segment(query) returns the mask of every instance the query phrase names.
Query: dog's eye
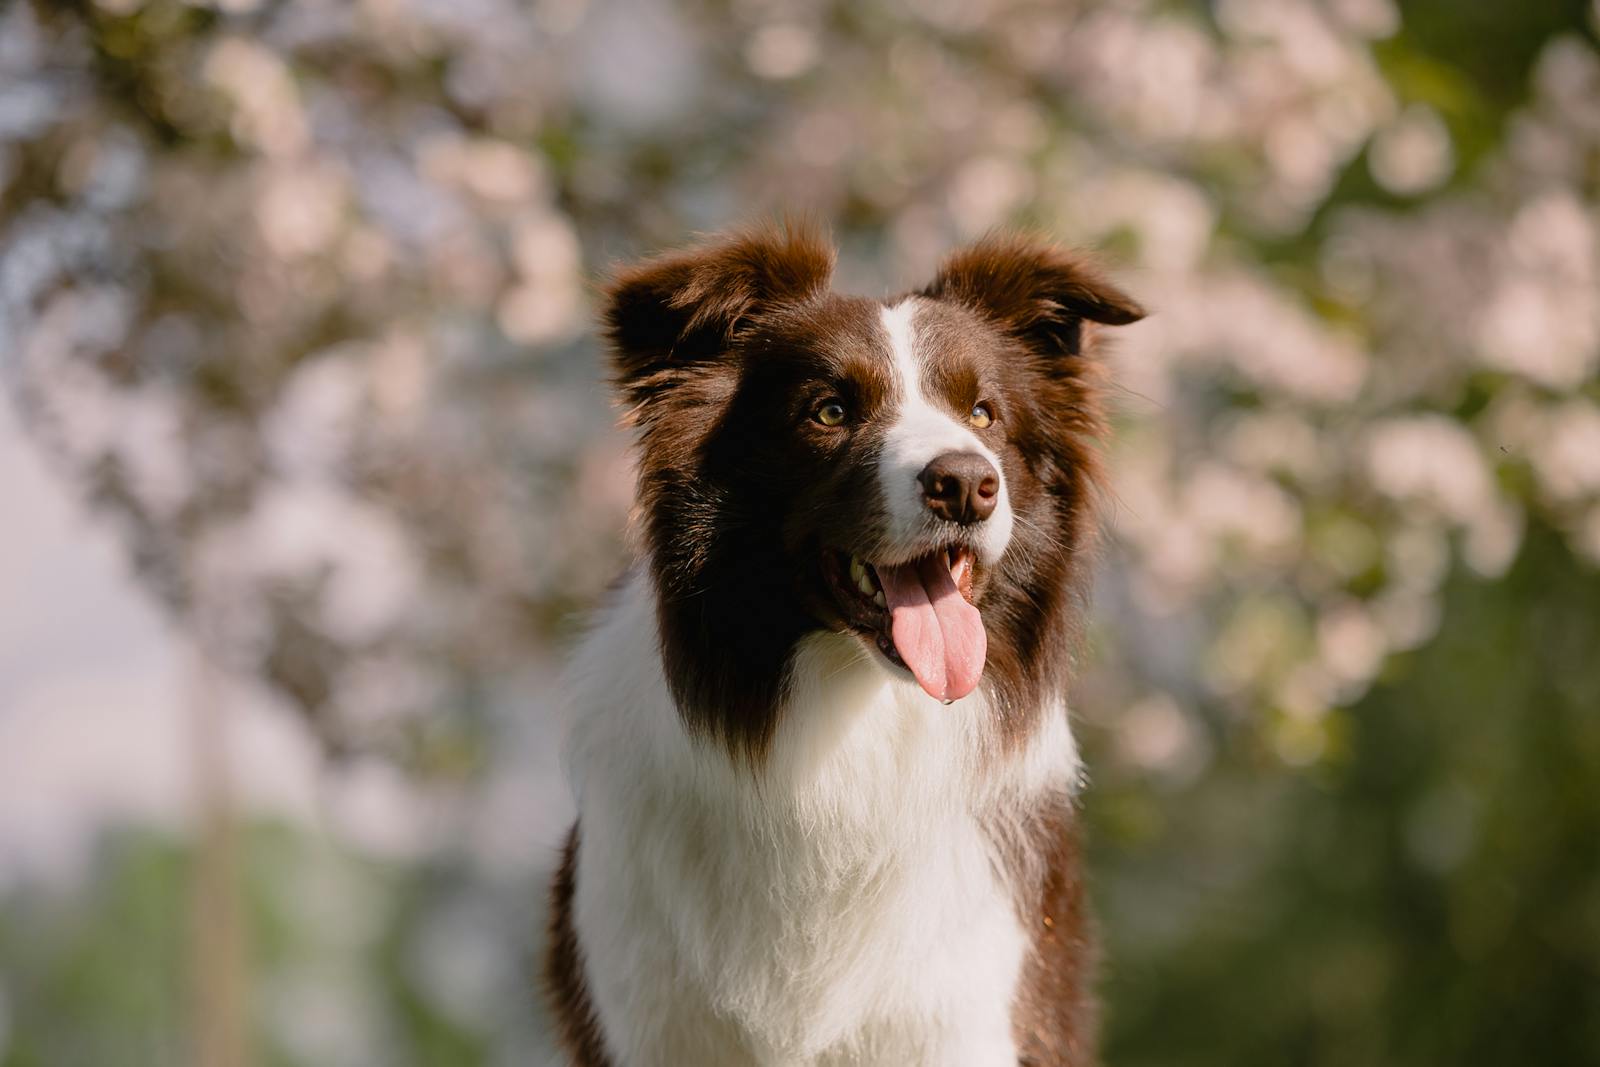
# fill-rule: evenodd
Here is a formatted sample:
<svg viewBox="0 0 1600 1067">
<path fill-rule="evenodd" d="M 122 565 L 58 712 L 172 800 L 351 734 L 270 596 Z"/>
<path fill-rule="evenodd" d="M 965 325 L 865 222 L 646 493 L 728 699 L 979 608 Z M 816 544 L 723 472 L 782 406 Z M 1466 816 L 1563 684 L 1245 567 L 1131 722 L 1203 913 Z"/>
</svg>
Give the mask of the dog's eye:
<svg viewBox="0 0 1600 1067">
<path fill-rule="evenodd" d="M 845 421 L 847 413 L 843 405 L 837 401 L 830 401 L 818 406 L 813 416 L 816 422 L 829 427 L 839 426 Z"/>
<path fill-rule="evenodd" d="M 973 426 L 980 429 L 989 427 L 994 421 L 992 412 L 986 404 L 980 403 L 973 407 L 969 415 L 969 423 Z"/>
</svg>

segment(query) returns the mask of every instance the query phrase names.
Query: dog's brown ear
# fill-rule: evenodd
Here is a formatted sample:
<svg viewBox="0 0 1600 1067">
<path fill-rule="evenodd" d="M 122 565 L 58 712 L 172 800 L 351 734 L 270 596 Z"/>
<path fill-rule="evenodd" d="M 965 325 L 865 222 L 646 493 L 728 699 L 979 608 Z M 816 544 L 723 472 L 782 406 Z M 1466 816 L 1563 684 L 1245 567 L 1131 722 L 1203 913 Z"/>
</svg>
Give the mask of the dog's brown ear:
<svg viewBox="0 0 1600 1067">
<path fill-rule="evenodd" d="M 684 375 L 719 358 L 742 324 L 762 310 L 811 298 L 827 287 L 834 266 L 835 250 L 815 227 L 802 223 L 789 223 L 722 236 L 685 250 L 668 253 L 618 271 L 605 290 L 603 320 L 611 343 L 615 380 L 628 403 L 635 406 L 664 391 Z"/>
<path fill-rule="evenodd" d="M 1047 353 L 1079 354 L 1082 344 L 1082 323 L 1086 320 L 1109 325 L 1125 325 L 1143 318 L 1146 311 L 1134 300 L 1111 283 L 1086 258 L 1044 242 L 1017 235 L 991 236 L 950 255 L 922 296 L 958 302 L 973 308 L 1014 336 Z"/>
</svg>

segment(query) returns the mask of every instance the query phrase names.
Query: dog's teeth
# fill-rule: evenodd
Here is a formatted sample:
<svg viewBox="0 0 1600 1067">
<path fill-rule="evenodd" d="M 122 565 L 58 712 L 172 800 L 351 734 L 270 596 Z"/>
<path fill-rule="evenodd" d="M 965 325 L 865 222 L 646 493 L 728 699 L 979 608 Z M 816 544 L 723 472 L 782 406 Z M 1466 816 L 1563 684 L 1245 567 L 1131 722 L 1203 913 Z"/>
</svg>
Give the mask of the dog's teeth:
<svg viewBox="0 0 1600 1067">
<path fill-rule="evenodd" d="M 865 563 L 859 556 L 851 556 L 850 572 L 852 580 L 863 594 L 870 597 L 874 591 L 874 586 Z"/>
<path fill-rule="evenodd" d="M 884 593 L 880 590 L 873 593 L 873 600 L 876 605 L 880 607 L 886 607 L 886 599 Z"/>
</svg>

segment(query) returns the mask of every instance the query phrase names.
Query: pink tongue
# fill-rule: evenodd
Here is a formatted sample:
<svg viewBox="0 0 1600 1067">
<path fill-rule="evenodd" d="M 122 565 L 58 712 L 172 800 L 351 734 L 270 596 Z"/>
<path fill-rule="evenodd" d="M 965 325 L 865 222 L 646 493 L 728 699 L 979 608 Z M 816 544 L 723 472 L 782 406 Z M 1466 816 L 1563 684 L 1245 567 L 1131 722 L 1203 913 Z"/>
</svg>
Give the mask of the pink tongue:
<svg viewBox="0 0 1600 1067">
<path fill-rule="evenodd" d="M 895 648 L 924 690 L 937 699 L 948 701 L 963 698 L 977 686 L 985 662 L 986 636 L 979 611 L 962 597 L 952 577 L 943 552 L 905 565 L 876 567 L 891 614 L 891 630 Z"/>
</svg>

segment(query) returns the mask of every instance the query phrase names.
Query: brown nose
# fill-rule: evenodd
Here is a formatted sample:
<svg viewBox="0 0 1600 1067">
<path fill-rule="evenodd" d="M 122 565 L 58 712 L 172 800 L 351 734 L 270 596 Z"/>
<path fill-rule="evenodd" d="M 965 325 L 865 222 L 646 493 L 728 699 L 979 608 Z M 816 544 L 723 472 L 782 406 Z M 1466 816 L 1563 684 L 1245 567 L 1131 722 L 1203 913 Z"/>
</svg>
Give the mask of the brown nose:
<svg viewBox="0 0 1600 1067">
<path fill-rule="evenodd" d="M 918 476 L 926 505 L 933 513 L 943 519 L 963 525 L 969 525 L 986 519 L 995 511 L 1000 486 L 998 474 L 988 460 L 974 452 L 948 452 L 935 457 Z"/>
</svg>

